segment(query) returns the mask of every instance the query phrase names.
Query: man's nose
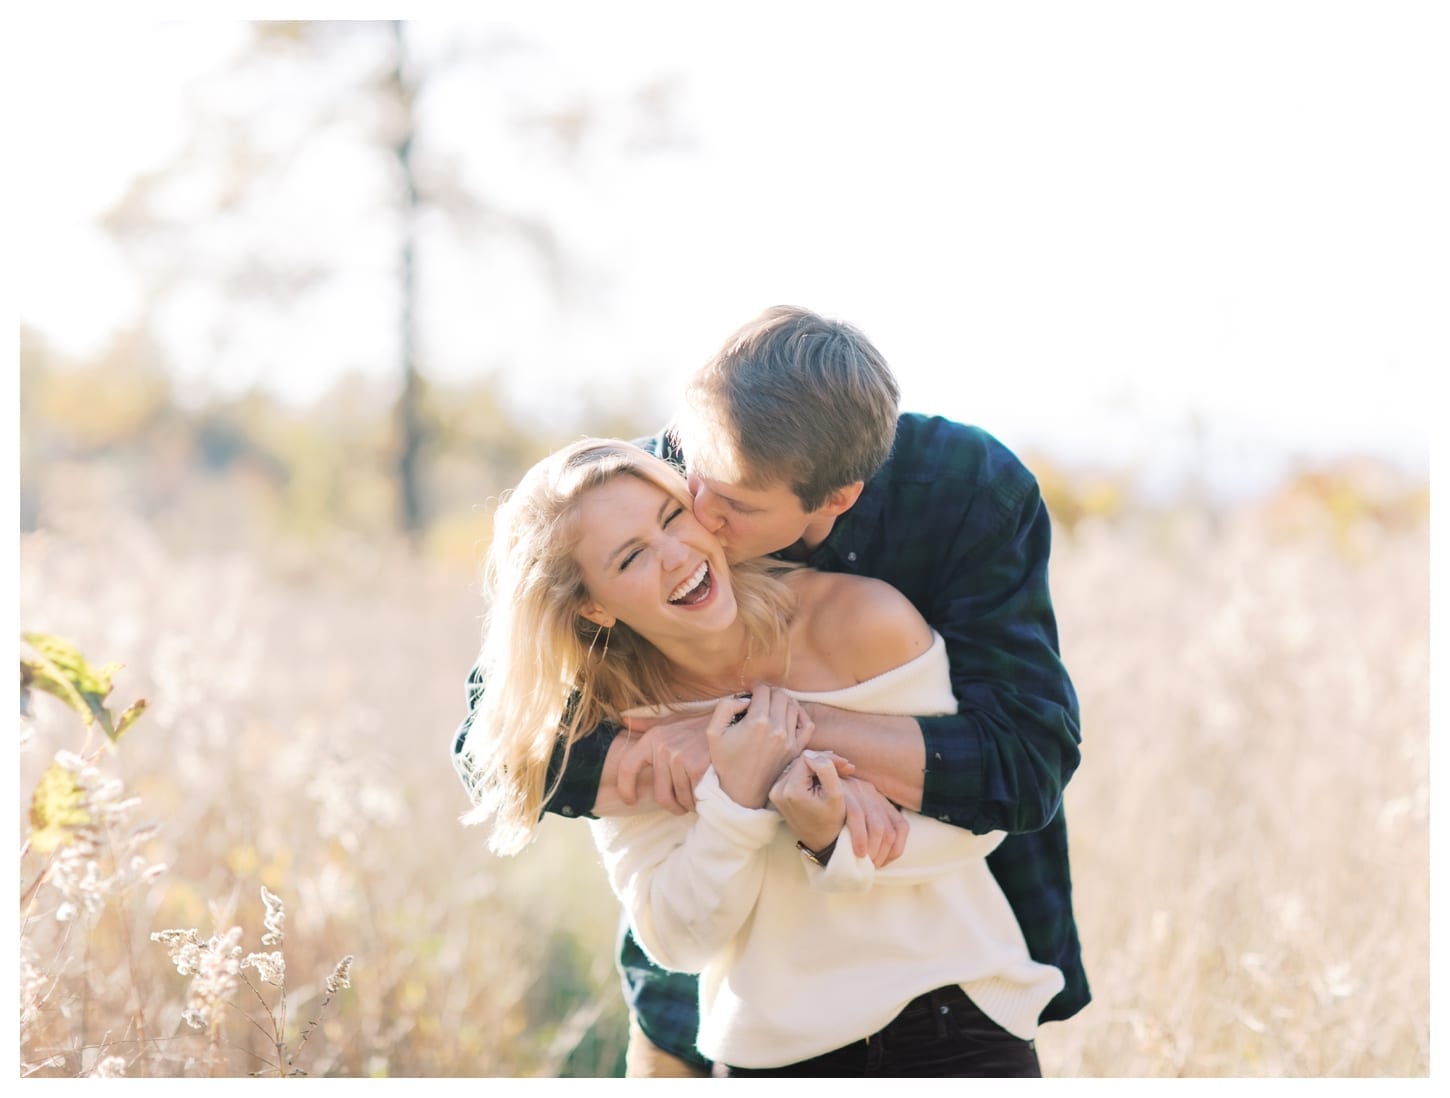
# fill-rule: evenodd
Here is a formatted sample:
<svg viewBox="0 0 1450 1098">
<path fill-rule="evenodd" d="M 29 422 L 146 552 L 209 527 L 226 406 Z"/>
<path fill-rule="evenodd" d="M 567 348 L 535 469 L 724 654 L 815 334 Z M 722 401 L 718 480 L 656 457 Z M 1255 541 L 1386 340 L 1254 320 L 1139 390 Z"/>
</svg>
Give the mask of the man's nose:
<svg viewBox="0 0 1450 1098">
<path fill-rule="evenodd" d="M 705 485 L 692 480 L 690 486 L 694 500 L 694 513 L 698 522 L 710 533 L 716 533 L 724 524 L 724 514 L 718 500 Z"/>
</svg>

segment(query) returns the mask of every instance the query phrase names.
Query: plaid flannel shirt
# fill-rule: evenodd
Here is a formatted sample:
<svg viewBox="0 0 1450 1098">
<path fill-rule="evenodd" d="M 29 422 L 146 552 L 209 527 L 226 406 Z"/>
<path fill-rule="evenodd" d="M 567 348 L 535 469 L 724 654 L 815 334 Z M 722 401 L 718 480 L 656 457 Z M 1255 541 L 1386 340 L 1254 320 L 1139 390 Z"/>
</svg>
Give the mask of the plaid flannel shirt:
<svg viewBox="0 0 1450 1098">
<path fill-rule="evenodd" d="M 1006 447 L 982 430 L 936 417 L 903 414 L 891 456 L 807 562 L 819 570 L 860 574 L 885 580 L 903 592 L 946 641 L 959 713 L 919 719 L 926 750 L 922 813 L 978 833 L 1002 829 L 1009 834 L 987 862 L 1016 915 L 1033 959 L 1059 967 L 1067 982 L 1041 1014 L 1042 1022 L 1070 1018 L 1090 1000 L 1073 910 L 1062 792 L 1080 761 L 1077 697 L 1061 660 L 1048 583 L 1050 520 L 1034 477 Z M 698 1020 L 695 976 L 665 972 L 653 965 L 625 928 L 621 935 L 619 962 L 625 995 L 647 1035 L 664 1050 L 703 1064 L 694 1044 Z M 614 729 L 603 727 L 576 744 L 561 783 L 546 809 L 568 817 L 590 815 Z M 642 445 L 681 465 L 681 456 L 659 435 Z M 474 674 L 469 683 L 470 710 L 482 687 Z M 466 719 L 455 739 L 455 757 L 467 727 Z"/>
</svg>

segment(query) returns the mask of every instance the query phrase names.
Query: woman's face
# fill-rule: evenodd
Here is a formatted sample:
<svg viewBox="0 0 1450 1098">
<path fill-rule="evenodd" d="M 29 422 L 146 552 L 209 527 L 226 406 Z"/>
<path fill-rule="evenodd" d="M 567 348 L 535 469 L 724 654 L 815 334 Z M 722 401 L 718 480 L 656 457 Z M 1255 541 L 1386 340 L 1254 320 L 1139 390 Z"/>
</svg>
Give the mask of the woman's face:
<svg viewBox="0 0 1450 1098">
<path fill-rule="evenodd" d="M 735 620 L 736 606 L 724 554 L 717 539 L 700 525 L 689 506 L 655 484 L 632 475 L 620 475 L 581 496 L 576 514 L 578 541 L 574 552 L 592 601 L 580 612 L 592 621 L 607 626 L 619 619 L 652 642 L 664 637 L 685 637 L 726 628 Z"/>
</svg>

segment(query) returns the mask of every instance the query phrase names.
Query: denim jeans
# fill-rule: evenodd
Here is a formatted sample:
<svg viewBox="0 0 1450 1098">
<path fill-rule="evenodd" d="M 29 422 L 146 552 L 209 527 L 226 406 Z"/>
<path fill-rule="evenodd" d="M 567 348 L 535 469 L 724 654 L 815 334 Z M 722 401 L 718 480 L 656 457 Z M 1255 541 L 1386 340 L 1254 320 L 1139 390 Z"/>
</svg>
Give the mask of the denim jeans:
<svg viewBox="0 0 1450 1098">
<path fill-rule="evenodd" d="M 870 1076 L 897 1077 L 1042 1077 L 1034 1043 L 1014 1036 L 981 1012 L 958 986 L 948 986 L 917 997 L 884 1029 L 866 1038 L 817 1057 L 778 1068 L 762 1069 L 728 1068 L 729 1077 L 757 1077 L 778 1076 L 820 1078 Z"/>
</svg>

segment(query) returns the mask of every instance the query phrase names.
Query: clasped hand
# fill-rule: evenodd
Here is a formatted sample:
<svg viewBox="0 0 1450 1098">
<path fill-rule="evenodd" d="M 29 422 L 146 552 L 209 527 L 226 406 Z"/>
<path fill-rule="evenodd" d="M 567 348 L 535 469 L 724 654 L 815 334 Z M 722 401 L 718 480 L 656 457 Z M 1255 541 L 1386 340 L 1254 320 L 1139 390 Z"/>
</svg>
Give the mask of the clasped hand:
<svg viewBox="0 0 1450 1098">
<path fill-rule="evenodd" d="M 713 762 L 726 793 L 743 805 L 761 808 L 768 802 L 777 808 L 800 840 L 818 850 L 838 835 L 841 824 L 831 799 L 826 805 L 797 803 L 786 809 L 776 803 L 775 786 L 790 775 L 789 768 L 808 744 L 814 725 L 807 711 L 785 692 L 758 685 L 748 698 L 724 698 L 710 714 L 680 716 L 645 722 L 629 722 L 634 737 L 622 754 L 615 780 L 620 797 L 629 806 L 638 803 L 641 779 L 649 769 L 650 793 L 656 806 L 678 815 L 695 810 L 694 787 Z M 905 815 L 867 780 L 854 776 L 852 764 L 837 756 L 827 754 L 839 781 L 845 820 L 856 856 L 869 857 L 879 868 L 898 858 L 905 847 L 909 826 Z M 823 822 L 803 825 L 812 837 L 802 833 L 791 819 L 807 811 L 822 810 L 822 821 L 833 818 L 836 826 L 823 841 L 817 842 Z M 761 741 L 759 754 L 755 754 L 751 738 Z"/>
<path fill-rule="evenodd" d="M 846 819 L 845 796 L 842 780 L 852 768 L 849 762 L 829 752 L 805 750 L 787 766 L 769 791 L 769 803 L 777 810 L 796 837 L 812 850 L 821 850 L 837 840 Z"/>
<path fill-rule="evenodd" d="M 785 691 L 757 683 L 747 698 L 734 697 L 723 699 L 717 706 L 706 731 L 710 757 L 723 791 L 738 804 L 750 808 L 764 808 L 777 780 L 808 744 L 814 725 L 797 700 Z"/>
</svg>

